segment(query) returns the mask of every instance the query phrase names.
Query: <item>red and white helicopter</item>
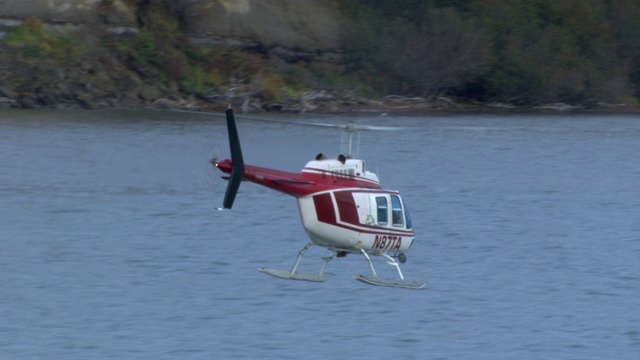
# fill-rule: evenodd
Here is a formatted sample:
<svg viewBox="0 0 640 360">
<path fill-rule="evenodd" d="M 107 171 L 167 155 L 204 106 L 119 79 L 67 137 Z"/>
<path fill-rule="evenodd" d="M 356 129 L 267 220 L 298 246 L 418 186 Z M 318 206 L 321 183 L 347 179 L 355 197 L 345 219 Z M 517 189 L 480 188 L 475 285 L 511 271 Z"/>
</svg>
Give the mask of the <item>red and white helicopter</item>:
<svg viewBox="0 0 640 360">
<path fill-rule="evenodd" d="M 350 253 L 363 255 L 370 267 L 373 276 L 355 274 L 354 279 L 374 285 L 418 289 L 424 287 L 427 281 L 405 279 L 399 265 L 406 262 L 405 252 L 411 247 L 415 237 L 409 212 L 399 192 L 382 188 L 377 175 L 367 170 L 364 161 L 340 155 L 338 159 L 327 159 L 320 153 L 315 160 L 308 162 L 300 173 L 295 173 L 245 164 L 233 111 L 230 107 L 226 112 L 231 158 L 219 161 L 212 159 L 212 164 L 224 173 L 230 174 L 223 204 L 223 209 L 231 209 L 242 180 L 246 180 L 295 197 L 298 203 L 303 226 L 311 240 L 300 252 L 291 270 L 260 268 L 261 272 L 284 279 L 324 282 L 335 275 L 324 272 L 330 260 L 343 257 Z M 298 268 L 304 252 L 316 244 L 326 248 L 333 254 L 323 258 L 324 264 L 318 273 L 299 272 Z M 370 255 L 385 257 L 388 263 L 396 268 L 400 278 L 379 277 L 374 268 Z M 351 153 L 352 133 L 358 129 L 353 123 L 344 127 L 349 133 L 349 153 Z"/>
</svg>

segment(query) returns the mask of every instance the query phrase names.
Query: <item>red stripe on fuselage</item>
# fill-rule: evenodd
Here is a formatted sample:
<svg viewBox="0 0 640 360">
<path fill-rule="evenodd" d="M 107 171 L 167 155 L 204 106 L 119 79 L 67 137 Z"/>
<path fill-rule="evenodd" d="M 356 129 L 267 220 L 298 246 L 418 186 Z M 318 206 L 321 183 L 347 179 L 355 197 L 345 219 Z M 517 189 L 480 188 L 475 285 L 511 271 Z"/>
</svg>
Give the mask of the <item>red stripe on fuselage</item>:
<svg viewBox="0 0 640 360">
<path fill-rule="evenodd" d="M 357 210 L 355 202 L 351 191 L 335 191 L 334 194 L 338 207 L 341 220 L 348 223 L 355 224 L 359 224 L 359 219 Z"/>
<path fill-rule="evenodd" d="M 368 181 L 366 183 L 356 177 L 332 176 L 321 173 L 306 172 L 296 173 L 268 168 L 251 165 L 245 165 L 245 170 L 243 179 L 295 197 L 310 195 L 319 192 L 331 190 L 337 190 L 346 187 L 380 188 L 379 184 Z M 224 159 L 216 165 L 220 170 L 226 173 L 232 173 L 233 165 L 230 159 Z"/>
<path fill-rule="evenodd" d="M 313 199 L 318 221 L 331 224 L 336 224 L 336 216 L 332 199 L 331 193 L 324 193 L 322 194 L 314 195 Z"/>
</svg>

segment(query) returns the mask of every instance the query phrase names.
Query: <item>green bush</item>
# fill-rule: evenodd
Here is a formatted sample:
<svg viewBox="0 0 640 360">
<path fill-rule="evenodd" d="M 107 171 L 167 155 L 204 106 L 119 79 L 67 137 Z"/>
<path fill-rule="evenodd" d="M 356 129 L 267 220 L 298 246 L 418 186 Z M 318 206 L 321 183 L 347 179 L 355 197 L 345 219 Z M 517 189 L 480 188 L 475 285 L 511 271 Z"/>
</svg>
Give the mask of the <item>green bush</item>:
<svg viewBox="0 0 640 360">
<path fill-rule="evenodd" d="M 637 25 L 640 14 L 640 3 L 633 1 L 534 0 L 530 1 L 506 0 L 408 0 L 400 3 L 381 0 L 346 0 L 343 5 L 349 21 L 345 47 L 350 50 L 351 70 L 378 92 L 409 90 L 411 94 L 468 96 L 475 99 L 509 101 L 527 104 L 556 101 L 582 103 L 596 99 L 625 100 L 640 93 L 640 29 Z"/>
<path fill-rule="evenodd" d="M 22 25 L 7 33 L 5 39 L 5 43 L 11 47 L 20 49 L 25 57 L 35 59 L 51 58 L 60 59 L 65 57 L 73 46 L 73 42 L 70 39 L 59 36 L 45 30 L 41 21 L 36 18 L 27 18 Z"/>
</svg>

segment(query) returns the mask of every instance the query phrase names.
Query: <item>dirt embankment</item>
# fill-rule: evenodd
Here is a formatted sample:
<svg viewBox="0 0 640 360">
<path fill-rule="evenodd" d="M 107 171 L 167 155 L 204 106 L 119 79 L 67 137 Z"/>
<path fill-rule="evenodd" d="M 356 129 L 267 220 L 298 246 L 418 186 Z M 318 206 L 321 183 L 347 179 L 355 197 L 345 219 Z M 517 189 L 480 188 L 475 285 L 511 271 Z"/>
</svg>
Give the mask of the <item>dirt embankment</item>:
<svg viewBox="0 0 640 360">
<path fill-rule="evenodd" d="M 165 11 L 158 22 L 178 21 L 174 32 L 179 32 L 180 41 L 186 41 L 195 47 L 248 50 L 270 60 L 269 65 L 319 62 L 337 65 L 341 62 L 344 52 L 341 48 L 342 22 L 335 1 L 281 0 L 277 2 L 241 0 L 166 1 L 163 8 L 148 4 L 154 2 L 129 0 L 3 0 L 0 9 L 0 70 L 3 75 L 0 79 L 0 107 L 133 107 L 137 106 L 216 107 L 229 102 L 240 103 L 246 111 L 265 109 L 297 111 L 330 110 L 336 107 L 336 100 L 344 98 L 327 88 L 317 89 L 311 88 L 281 97 L 263 96 L 265 85 L 231 74 L 225 79 L 216 79 L 220 86 L 204 86 L 208 74 L 183 64 L 190 61 L 171 49 L 161 53 L 165 41 L 177 41 L 171 34 L 158 34 L 159 25 L 149 26 L 149 19 L 157 12 Z M 148 33 L 153 37 L 146 42 L 143 35 Z M 229 50 L 230 56 L 238 56 Z"/>
<path fill-rule="evenodd" d="M 333 112 L 366 111 L 520 111 L 509 104 L 493 103 L 481 104 L 446 98 L 427 99 L 414 97 L 390 96 L 374 100 L 361 97 L 354 88 L 367 86 L 352 83 L 344 71 L 346 52 L 342 45 L 345 19 L 339 9 L 339 2 L 332 0 L 206 0 L 192 1 L 170 0 L 0 0 L 0 107 L 39 108 L 161 107 L 217 110 L 232 103 L 243 111 Z M 564 104 L 547 104 L 535 110 L 585 110 Z M 606 111 L 629 111 L 628 107 L 591 104 L 588 109 L 596 108 Z"/>
</svg>

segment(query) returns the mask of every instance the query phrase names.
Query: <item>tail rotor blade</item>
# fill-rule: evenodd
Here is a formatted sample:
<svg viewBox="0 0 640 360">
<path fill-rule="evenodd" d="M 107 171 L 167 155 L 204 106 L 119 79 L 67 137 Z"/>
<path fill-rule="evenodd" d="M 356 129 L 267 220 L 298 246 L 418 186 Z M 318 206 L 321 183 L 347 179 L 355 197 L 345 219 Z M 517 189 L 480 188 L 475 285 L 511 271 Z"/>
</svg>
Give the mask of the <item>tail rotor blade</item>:
<svg viewBox="0 0 640 360">
<path fill-rule="evenodd" d="M 231 209 L 232 207 L 242 179 L 243 174 L 243 170 L 238 171 L 234 164 L 234 170 L 233 170 L 229 180 L 223 203 L 223 208 L 227 209 Z"/>
<path fill-rule="evenodd" d="M 232 209 L 233 204 L 241 182 L 245 171 L 245 169 L 240 142 L 235 120 L 232 109 L 230 108 L 226 110 L 227 124 L 231 154 L 231 159 L 233 166 L 223 202 L 223 207 L 226 209 Z"/>
</svg>

